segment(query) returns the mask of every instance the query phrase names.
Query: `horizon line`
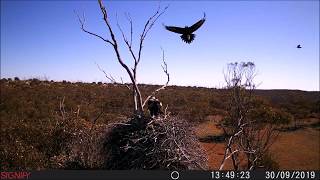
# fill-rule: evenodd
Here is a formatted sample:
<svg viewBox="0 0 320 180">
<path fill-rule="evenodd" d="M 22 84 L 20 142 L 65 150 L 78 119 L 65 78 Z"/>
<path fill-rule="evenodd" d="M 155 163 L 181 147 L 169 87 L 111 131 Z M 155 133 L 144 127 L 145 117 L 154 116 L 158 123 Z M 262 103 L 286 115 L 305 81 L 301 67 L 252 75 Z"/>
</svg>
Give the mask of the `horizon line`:
<svg viewBox="0 0 320 180">
<path fill-rule="evenodd" d="M 91 84 L 97 84 L 98 86 L 98 83 L 110 85 L 130 85 L 133 83 L 125 82 L 111 82 L 95 81 L 75 80 L 58 80 L 42 78 L 37 77 L 31 78 L 22 78 L 21 80 L 19 77 L 15 76 L 16 77 L 1 77 L 0 80 L 7 79 L 5 80 L 17 81 L 17 80 L 14 79 L 17 78 L 19 79 L 18 81 L 27 81 L 38 80 L 42 82 L 51 82 L 53 81 L 55 83 L 68 83 L 72 84 L 76 83 Z M 173 86 L 190 88 L 201 88 L 212 89 L 216 89 L 220 90 L 227 89 L 225 86 L 223 87 L 206 86 L 188 85 L 182 85 L 172 84 L 168 84 L 167 87 Z M 269 88 L 264 88 L 258 89 L 260 88 L 256 88 L 253 90 L 266 90 L 270 91 L 274 90 L 279 91 L 284 90 L 297 91 L 316 92 L 320 92 L 320 88 L 319 90 L 313 90 L 295 89 L 288 89 L 282 88 L 276 89 L 278 88 L 273 88 L 267 89 Z M 139 85 L 159 86 L 162 86 L 163 84 L 142 83 L 136 83 Z"/>
</svg>

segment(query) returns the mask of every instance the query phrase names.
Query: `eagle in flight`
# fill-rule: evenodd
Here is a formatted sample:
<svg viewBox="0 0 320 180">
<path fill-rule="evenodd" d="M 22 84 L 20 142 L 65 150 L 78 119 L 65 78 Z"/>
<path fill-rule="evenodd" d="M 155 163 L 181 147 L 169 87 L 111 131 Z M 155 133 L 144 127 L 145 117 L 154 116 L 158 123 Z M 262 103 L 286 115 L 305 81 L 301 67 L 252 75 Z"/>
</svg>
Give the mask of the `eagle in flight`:
<svg viewBox="0 0 320 180">
<path fill-rule="evenodd" d="M 165 28 L 169 31 L 177 33 L 182 35 L 180 36 L 183 41 L 189 44 L 194 40 L 195 36 L 196 35 L 192 33 L 194 32 L 202 26 L 205 21 L 206 16 L 204 12 L 204 17 L 200 20 L 191 26 L 190 27 L 186 26 L 184 28 L 180 27 L 170 26 L 165 26 Z"/>
</svg>

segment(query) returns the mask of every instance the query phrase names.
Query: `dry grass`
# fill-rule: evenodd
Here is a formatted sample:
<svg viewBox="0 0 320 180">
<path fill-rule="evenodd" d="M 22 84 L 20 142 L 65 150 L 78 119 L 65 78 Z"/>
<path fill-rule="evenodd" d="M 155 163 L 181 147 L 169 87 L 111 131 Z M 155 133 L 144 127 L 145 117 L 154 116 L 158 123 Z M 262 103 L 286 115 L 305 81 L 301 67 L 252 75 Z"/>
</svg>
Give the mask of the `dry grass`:
<svg viewBox="0 0 320 180">
<path fill-rule="evenodd" d="M 60 164 L 53 164 L 66 160 L 66 154 L 73 153 L 67 160 L 81 162 L 80 166 L 94 168 L 101 165 L 95 163 L 95 158 L 89 155 L 98 151 L 90 148 L 90 143 L 96 144 L 108 124 L 119 122 L 130 116 L 132 110 L 131 94 L 124 85 L 114 84 L 78 83 L 40 81 L 36 79 L 17 81 L 2 79 L 0 83 L 1 95 L 0 110 L 0 132 L 1 136 L 0 151 L 0 161 L 7 165 L 0 168 L 14 170 L 29 170 L 59 168 Z M 191 124 L 204 123 L 199 125 L 197 136 L 202 137 L 212 136 L 208 139 L 221 135 L 221 130 L 214 124 L 219 117 L 214 115 L 226 113 L 227 101 L 227 92 L 222 89 L 213 89 L 194 87 L 169 86 L 157 96 L 164 105 L 168 105 L 172 116 L 177 116 L 181 117 Z M 296 117 L 311 118 L 304 121 L 311 124 L 307 127 L 315 129 L 311 125 L 319 115 L 319 92 L 309 92 L 285 90 L 281 91 L 277 90 L 259 91 L 255 93 L 262 96 L 273 106 L 291 113 Z M 221 161 L 223 145 L 219 143 L 200 143 L 209 153 L 209 164 L 214 170 Z M 59 103 L 65 96 L 65 110 L 73 116 L 64 122 L 60 116 Z M 318 144 L 313 144 L 312 140 L 308 134 L 298 133 L 299 137 L 291 136 L 304 142 L 311 141 L 310 149 L 319 150 Z M 140 84 L 143 95 L 149 94 L 159 86 L 155 86 Z M 90 132 L 92 123 L 102 111 L 104 113 L 95 121 L 94 130 Z M 289 137 L 299 131 L 287 131 Z M 295 148 L 299 150 L 300 146 L 290 145 L 287 149 Z M 301 128 L 302 133 L 307 129 Z M 284 141 L 291 142 L 284 137 Z M 79 114 L 74 113 L 79 109 Z"/>
</svg>

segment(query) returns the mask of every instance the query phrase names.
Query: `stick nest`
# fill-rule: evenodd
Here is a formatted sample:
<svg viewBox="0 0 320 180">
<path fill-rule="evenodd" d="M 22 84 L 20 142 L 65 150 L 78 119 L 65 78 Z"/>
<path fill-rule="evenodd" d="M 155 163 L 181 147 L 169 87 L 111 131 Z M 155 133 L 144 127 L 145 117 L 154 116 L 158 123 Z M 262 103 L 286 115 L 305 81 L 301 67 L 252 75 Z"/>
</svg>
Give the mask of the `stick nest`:
<svg viewBox="0 0 320 180">
<path fill-rule="evenodd" d="M 53 168 L 74 169 L 112 169 L 116 170 L 133 169 L 143 169 L 148 170 L 152 169 L 173 170 L 207 170 L 207 161 L 205 153 L 200 147 L 199 142 L 194 133 L 193 127 L 187 122 L 182 119 L 175 117 L 160 117 L 152 119 L 146 118 L 140 118 L 136 117 L 131 119 L 124 123 L 115 123 L 106 127 L 101 127 L 96 130 L 92 131 L 82 129 L 82 133 L 78 134 L 70 144 L 67 152 L 53 158 L 54 164 L 59 165 Z"/>
<path fill-rule="evenodd" d="M 104 146 L 105 152 L 108 153 L 105 163 L 105 169 L 157 169 L 180 170 L 202 170 L 207 169 L 207 160 L 205 154 L 199 145 L 199 142 L 195 135 L 192 127 L 184 120 L 172 117 L 167 118 L 159 117 L 158 118 L 145 120 L 144 125 L 139 125 L 138 121 L 142 122 L 141 119 L 135 118 L 131 119 L 128 123 L 115 125 L 107 134 L 105 139 Z"/>
</svg>

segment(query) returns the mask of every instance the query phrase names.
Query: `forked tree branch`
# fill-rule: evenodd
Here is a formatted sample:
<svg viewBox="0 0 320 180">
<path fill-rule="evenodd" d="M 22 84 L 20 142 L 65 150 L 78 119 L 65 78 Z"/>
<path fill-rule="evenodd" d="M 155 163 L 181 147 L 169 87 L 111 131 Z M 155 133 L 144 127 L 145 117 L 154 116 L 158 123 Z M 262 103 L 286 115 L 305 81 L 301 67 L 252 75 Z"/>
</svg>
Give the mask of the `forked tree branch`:
<svg viewBox="0 0 320 180">
<path fill-rule="evenodd" d="M 80 17 L 78 13 L 75 12 L 78 18 L 82 32 L 83 30 L 84 32 L 94 36 L 104 41 L 105 42 L 110 44 L 113 45 L 113 44 L 110 40 L 106 39 L 99 35 L 95 33 L 93 33 L 85 29 L 84 25 L 85 23 L 85 16 L 83 12 L 82 18 Z"/>
<path fill-rule="evenodd" d="M 137 83 L 135 82 L 132 74 L 129 68 L 123 61 L 120 55 L 118 48 L 118 44 L 113 31 L 111 26 L 108 20 L 107 12 L 106 9 L 103 4 L 102 0 L 98 0 L 101 11 L 102 12 L 104 21 L 109 31 L 112 41 L 112 45 L 116 54 L 118 61 L 121 65 L 127 72 L 130 78 L 134 85 L 135 84 Z"/>
<path fill-rule="evenodd" d="M 161 65 L 164 73 L 166 74 L 167 78 L 167 82 L 162 86 L 151 93 L 145 100 L 142 106 L 143 107 L 144 107 L 148 100 L 158 92 L 161 90 L 166 88 L 170 80 L 170 76 L 168 72 L 166 60 L 165 62 L 164 51 L 162 48 L 162 57 L 163 65 Z"/>
<path fill-rule="evenodd" d="M 143 45 L 145 38 L 150 30 L 161 15 L 167 10 L 168 6 L 166 6 L 161 12 L 160 9 L 160 5 L 159 5 L 157 10 L 147 21 L 144 26 L 144 28 L 140 36 L 139 45 L 138 54 L 135 54 L 132 45 L 132 43 L 133 29 L 131 16 L 128 14 L 126 14 L 126 19 L 129 21 L 130 25 L 130 43 L 127 37 L 125 35 L 123 30 L 119 24 L 117 18 L 117 25 L 122 35 L 124 41 L 127 47 L 130 52 L 132 57 L 134 60 L 134 66 L 132 69 L 134 78 L 136 81 L 136 75 L 137 67 L 141 59 L 141 57 Z"/>
<path fill-rule="evenodd" d="M 114 77 L 110 74 L 108 75 L 105 71 L 105 70 L 100 67 L 97 63 L 95 63 L 100 71 L 104 73 L 105 77 L 109 80 L 110 80 L 111 83 L 117 83 L 117 82 Z"/>
<path fill-rule="evenodd" d="M 131 72 L 127 65 L 122 61 L 120 54 L 118 50 L 118 47 L 116 39 L 111 27 L 107 18 L 107 13 L 105 8 L 102 2 L 102 0 L 98 0 L 101 11 L 103 14 L 103 18 L 107 26 L 112 39 L 112 43 L 110 40 L 106 39 L 99 35 L 95 33 L 93 33 L 89 31 L 84 28 L 85 20 L 85 18 L 84 13 L 82 19 L 76 12 L 79 21 L 80 23 L 81 29 L 85 32 L 96 37 L 97 37 L 102 40 L 112 45 L 114 49 L 117 56 L 117 58 L 119 62 L 122 66 L 127 72 L 129 75 L 131 80 L 133 80 L 133 77 Z"/>
<path fill-rule="evenodd" d="M 223 170 L 223 168 L 227 159 L 231 157 L 233 158 L 233 161 L 235 161 L 235 159 L 234 154 L 240 151 L 241 150 L 238 150 L 232 151 L 232 147 L 234 139 L 238 137 L 242 133 L 244 128 L 247 124 L 248 123 L 244 123 L 240 125 L 238 131 L 231 135 L 228 141 L 228 143 L 225 148 L 225 151 L 223 159 L 220 165 L 219 170 Z M 236 162 L 233 162 L 236 170 L 239 170 L 237 168 Z M 239 123 L 242 122 L 242 118 L 239 118 L 238 121 Z"/>
<path fill-rule="evenodd" d="M 129 14 L 126 17 L 130 24 L 130 42 L 127 38 L 124 33 L 117 20 L 117 25 L 121 33 L 123 39 L 130 52 L 132 57 L 134 61 L 134 68 L 129 68 L 127 64 L 123 61 L 119 51 L 119 46 L 112 28 L 109 22 L 107 11 L 102 1 L 103 0 L 98 0 L 99 6 L 102 13 L 104 22 L 107 27 L 109 33 L 111 38 L 110 40 L 103 37 L 95 33 L 93 33 L 85 29 L 84 25 L 85 23 L 85 17 L 82 18 L 77 14 L 82 30 L 87 33 L 98 38 L 111 45 L 112 45 L 118 61 L 123 68 L 125 69 L 129 76 L 132 83 L 133 89 L 132 88 L 135 107 L 134 108 L 134 113 L 137 115 L 143 115 L 143 107 L 141 95 L 140 91 L 137 85 L 137 67 L 140 61 L 144 41 L 148 33 L 158 19 L 166 10 L 168 6 L 161 11 L 160 10 L 160 4 L 157 10 L 147 21 L 144 26 L 144 28 L 140 37 L 139 45 L 138 54 L 135 54 L 133 48 L 132 49 L 133 29 L 132 20 Z M 99 67 L 99 68 L 105 74 L 107 78 L 113 82 L 115 82 L 115 79 L 104 71 Z M 167 66 L 165 62 L 163 68 L 168 77 L 169 82 L 169 75 L 167 71 Z M 162 89 L 165 87 L 161 88 Z M 161 89 L 157 90 L 158 91 Z"/>
<path fill-rule="evenodd" d="M 124 83 L 122 77 L 120 77 L 121 83 L 116 80 L 111 74 L 108 75 L 105 71 L 104 69 L 103 69 L 96 63 L 97 66 L 100 71 L 104 73 L 105 77 L 109 80 L 110 80 L 111 83 L 118 84 L 122 84 L 126 86 L 130 91 L 131 89 L 128 85 Z"/>
<path fill-rule="evenodd" d="M 161 15 L 167 10 L 168 6 L 166 6 L 160 13 L 160 5 L 159 5 L 157 10 L 154 14 L 154 15 L 149 18 L 146 23 L 144 27 L 144 29 L 141 35 L 140 36 L 140 43 L 139 48 L 138 59 L 137 63 L 139 63 L 141 56 L 141 54 L 143 46 L 143 42 L 150 29 L 152 28 L 154 24 Z"/>
<path fill-rule="evenodd" d="M 104 21 L 109 31 L 112 41 L 113 47 L 117 57 L 118 61 L 128 74 L 133 85 L 133 90 L 134 94 L 138 94 L 137 95 L 138 100 L 134 102 L 137 103 L 134 108 L 135 114 L 142 115 L 143 113 L 142 102 L 141 98 L 141 94 L 136 82 L 135 75 L 132 75 L 136 73 L 131 72 L 130 68 L 124 63 L 120 55 L 118 48 L 118 44 L 112 29 L 110 24 L 108 20 L 106 8 L 104 6 L 102 0 L 98 0 L 101 11 L 102 12 Z"/>
<path fill-rule="evenodd" d="M 133 26 L 132 19 L 129 13 L 126 13 L 126 19 L 129 21 L 130 25 L 130 46 L 132 46 L 132 42 L 133 30 Z"/>
<path fill-rule="evenodd" d="M 132 46 L 132 37 L 133 31 L 132 26 L 132 22 L 131 18 L 127 18 L 128 22 L 129 20 L 130 26 L 130 43 L 124 33 L 123 29 L 121 27 L 118 21 L 118 17 L 117 19 L 117 25 L 122 35 L 124 41 L 127 46 L 129 51 L 130 51 L 131 55 L 134 60 L 135 64 L 137 61 L 137 59 L 133 51 Z"/>
</svg>

